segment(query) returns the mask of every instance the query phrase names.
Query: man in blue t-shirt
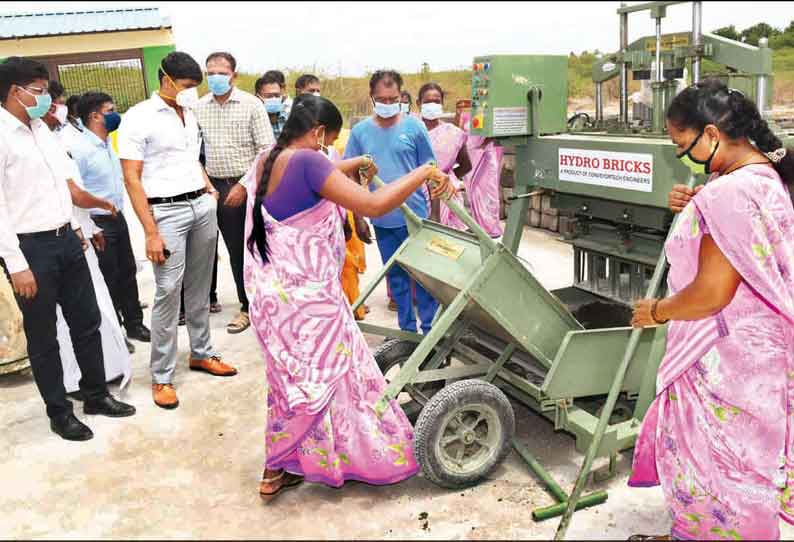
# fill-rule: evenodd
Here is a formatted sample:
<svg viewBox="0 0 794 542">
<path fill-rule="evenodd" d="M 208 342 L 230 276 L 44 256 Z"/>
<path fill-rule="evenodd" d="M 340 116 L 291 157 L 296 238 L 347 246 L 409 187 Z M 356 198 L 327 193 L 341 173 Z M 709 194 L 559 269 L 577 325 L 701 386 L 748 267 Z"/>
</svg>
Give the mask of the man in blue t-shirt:
<svg viewBox="0 0 794 542">
<path fill-rule="evenodd" d="M 374 115 L 353 126 L 345 151 L 345 158 L 368 154 L 372 156 L 378 168 L 380 178 L 387 183 L 393 182 L 418 167 L 435 159 L 428 133 L 423 123 L 416 118 L 400 113 L 401 92 L 403 81 L 399 73 L 389 70 L 379 70 L 372 75 L 369 84 L 374 107 Z M 405 219 L 400 210 L 396 209 L 372 221 L 382 259 L 385 264 L 408 236 Z M 416 320 L 411 292 L 411 279 L 403 269 L 395 265 L 387 275 L 389 286 L 398 308 L 399 327 L 403 330 L 416 332 Z M 428 333 L 437 308 L 437 301 L 417 283 L 416 288 L 416 301 L 423 333 Z M 420 218 L 428 218 L 429 210 L 423 191 L 419 189 L 405 202 Z M 370 185 L 371 190 L 375 189 L 374 185 Z"/>
</svg>

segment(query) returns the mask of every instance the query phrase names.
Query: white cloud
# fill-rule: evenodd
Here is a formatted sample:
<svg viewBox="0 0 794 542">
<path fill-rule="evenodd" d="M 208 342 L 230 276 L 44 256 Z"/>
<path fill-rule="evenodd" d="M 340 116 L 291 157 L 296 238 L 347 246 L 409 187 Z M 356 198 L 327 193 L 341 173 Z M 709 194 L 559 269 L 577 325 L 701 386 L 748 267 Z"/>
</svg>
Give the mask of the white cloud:
<svg viewBox="0 0 794 542">
<path fill-rule="evenodd" d="M 591 50 L 612 51 L 618 47 L 618 2 L 333 2 L 126 2 L 122 4 L 99 2 L 42 2 L 34 3 L 0 2 L 0 12 L 88 10 L 158 5 L 171 17 L 177 46 L 202 61 L 212 50 L 228 50 L 237 57 L 242 70 L 259 72 L 272 68 L 296 68 L 316 66 L 330 73 L 360 75 L 367 69 L 388 66 L 405 71 L 418 71 L 424 61 L 434 70 L 459 68 L 470 64 L 473 57 L 482 54 L 513 53 L 567 54 L 572 51 Z M 761 21 L 784 27 L 794 18 L 794 2 L 716 2 L 703 2 L 703 26 L 706 31 L 733 24 L 741 29 Z M 668 8 L 668 17 L 663 20 L 663 33 L 689 30 L 691 23 L 691 5 L 683 4 Z M 630 16 L 630 40 L 654 33 L 654 25 L 647 11 Z"/>
</svg>

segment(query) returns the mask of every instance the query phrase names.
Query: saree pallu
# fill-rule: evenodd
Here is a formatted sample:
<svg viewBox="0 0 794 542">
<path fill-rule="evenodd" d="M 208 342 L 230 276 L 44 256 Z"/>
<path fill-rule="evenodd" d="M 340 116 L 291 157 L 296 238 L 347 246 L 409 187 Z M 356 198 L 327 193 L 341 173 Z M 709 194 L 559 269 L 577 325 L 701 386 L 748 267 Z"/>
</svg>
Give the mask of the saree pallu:
<svg viewBox="0 0 794 542">
<path fill-rule="evenodd" d="M 453 124 L 441 122 L 437 127 L 428 132 L 437 163 L 439 169 L 449 176 L 451 183 L 459 190 L 463 187 L 463 183 L 455 176 L 453 169 L 460 151 L 466 143 L 467 137 L 465 132 Z M 460 230 L 467 230 L 466 226 L 449 208 L 444 201 L 440 201 L 439 223 Z M 462 192 L 459 192 L 451 199 L 463 208 L 464 200 Z M 431 204 L 428 189 L 423 185 L 426 199 L 429 207 Z"/>
<path fill-rule="evenodd" d="M 306 480 L 339 487 L 348 479 L 374 484 L 393 484 L 415 474 L 419 470 L 413 452 L 413 428 L 396 401 L 392 401 L 379 417 L 373 408 L 385 389 L 385 381 L 354 319 L 339 279 L 345 255 L 343 224 L 344 211 L 328 200 L 323 200 L 316 205 L 281 222 L 271 218 L 263 207 L 269 255 L 267 264 L 246 248 L 244 274 L 246 290 L 249 296 L 251 322 L 264 356 L 267 374 L 266 469 L 282 469 L 304 476 Z M 250 236 L 256 181 L 256 160 L 247 178 L 248 197 L 245 236 Z"/>
<path fill-rule="evenodd" d="M 473 168 L 463 179 L 469 199 L 472 217 L 491 237 L 496 238 L 503 235 L 503 228 L 500 218 L 500 178 L 504 153 L 503 148 L 491 142 L 485 143 L 485 137 L 469 135 L 467 139 L 467 151 Z M 469 129 L 470 113 L 462 113 L 461 120 L 467 132 Z"/>
<path fill-rule="evenodd" d="M 665 250 L 671 266 L 667 285 L 674 294 L 692 282 L 697 274 L 701 239 L 708 234 L 743 279 L 732 301 L 719 314 L 697 321 L 673 321 L 669 328 L 666 353 L 657 376 L 657 396 L 646 415 L 636 444 L 630 486 L 641 487 L 661 485 L 673 520 L 672 535 L 679 539 L 716 540 L 779 539 L 779 516 L 791 523 L 794 518 L 794 445 L 792 425 L 794 410 L 794 276 L 794 213 L 787 190 L 773 169 L 755 164 L 710 181 L 684 210 Z"/>
</svg>

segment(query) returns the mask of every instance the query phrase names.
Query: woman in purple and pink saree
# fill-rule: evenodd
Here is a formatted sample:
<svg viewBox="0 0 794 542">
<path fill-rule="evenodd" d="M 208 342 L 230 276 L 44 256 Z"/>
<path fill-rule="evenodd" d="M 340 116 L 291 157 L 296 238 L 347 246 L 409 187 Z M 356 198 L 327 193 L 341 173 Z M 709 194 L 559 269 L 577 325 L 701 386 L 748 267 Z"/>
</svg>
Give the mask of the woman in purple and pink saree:
<svg viewBox="0 0 794 542">
<path fill-rule="evenodd" d="M 661 486 L 672 517 L 671 536 L 661 537 L 636 536 L 631 539 L 730 540 L 779 539 L 779 518 L 794 522 L 794 323 L 794 211 L 787 186 L 793 179 L 794 163 L 749 99 L 716 81 L 707 80 L 679 93 L 668 110 L 668 131 L 678 147 L 678 156 L 697 173 L 714 173 L 698 192 L 679 185 L 670 196 L 672 210 L 682 212 L 665 249 L 670 266 L 667 298 L 637 302 L 633 323 L 637 328 L 669 322 L 666 351 L 657 376 L 657 396 L 646 415 L 636 446 L 630 485 L 637 487 Z"/>
<path fill-rule="evenodd" d="M 466 149 L 467 134 L 454 124 L 440 121 L 443 114 L 444 93 L 441 87 L 435 83 L 425 83 L 418 92 L 417 104 L 419 108 L 419 114 L 428 131 L 434 153 L 440 169 L 447 174 L 459 190 L 463 188 L 462 178 L 472 169 Z M 440 223 L 459 230 L 467 230 L 466 226 L 449 208 L 444 202 L 439 202 L 438 207 L 431 205 L 433 216 Z M 464 207 L 463 193 L 458 193 L 454 199 L 459 206 Z"/>
<path fill-rule="evenodd" d="M 432 190 L 433 198 L 448 193 L 449 179 L 428 165 L 373 193 L 344 175 L 320 150 L 332 144 L 342 125 L 342 117 L 332 102 L 320 97 L 303 97 L 296 104 L 275 146 L 260 153 L 247 175 L 248 200 L 244 278 L 249 297 L 251 322 L 263 352 L 267 374 L 267 424 L 265 437 L 266 465 L 259 493 L 267 500 L 304 480 L 339 487 L 348 479 L 373 484 L 393 484 L 414 475 L 419 469 L 413 454 L 413 429 L 397 403 L 391 400 L 382 412 L 375 407 L 385 389 L 385 381 L 356 323 L 339 278 L 345 256 L 344 217 L 347 209 L 362 216 L 377 216 L 394 209 L 429 178 L 439 183 Z M 370 175 L 376 170 L 368 157 L 361 157 L 359 167 L 369 167 Z"/>
</svg>

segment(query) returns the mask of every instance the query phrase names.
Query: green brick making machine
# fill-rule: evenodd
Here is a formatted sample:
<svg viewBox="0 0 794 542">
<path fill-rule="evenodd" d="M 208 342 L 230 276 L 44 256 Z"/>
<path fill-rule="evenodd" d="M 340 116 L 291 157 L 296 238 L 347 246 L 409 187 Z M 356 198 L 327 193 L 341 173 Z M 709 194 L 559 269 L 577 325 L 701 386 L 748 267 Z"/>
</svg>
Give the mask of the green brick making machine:
<svg viewBox="0 0 794 542">
<path fill-rule="evenodd" d="M 449 202 L 450 209 L 469 227 L 464 233 L 418 217 L 404 206 L 410 236 L 352 306 L 360 307 L 393 265 L 399 265 L 441 303 L 431 331 L 425 336 L 361 322 L 361 330 L 390 338 L 374 354 L 390 385 L 375 409 L 396 398 L 415 424 L 415 452 L 426 477 L 445 488 L 470 486 L 486 478 L 514 447 L 558 503 L 532 511 L 535 520 L 564 515 L 557 536 L 563 537 L 573 510 L 605 502 L 604 490 L 581 496 L 596 457 L 610 459 L 598 477 L 613 475 L 618 453 L 633 446 L 644 415 L 655 394 L 656 373 L 665 350 L 666 326 L 633 331 L 628 325 L 634 299 L 663 295 L 666 263 L 662 248 L 674 218 L 667 206 L 667 196 L 674 183 L 700 183 L 678 159 L 664 128 L 664 114 L 687 70 L 693 82 L 699 81 L 704 58 L 726 70 L 719 77 L 753 98 L 765 114 L 771 106 L 771 51 L 764 40 L 756 47 L 701 32 L 701 2 L 692 2 L 692 32 L 664 35 L 660 24 L 673 2 L 652 2 L 618 8 L 620 23 L 620 51 L 602 57 L 594 64 L 595 116 L 567 120 L 567 56 L 548 55 L 491 55 L 474 58 L 472 86 L 472 132 L 516 148 L 515 185 L 502 242 L 493 241 L 459 206 Z M 551 292 L 544 288 L 517 256 L 531 196 L 541 189 L 552 191 L 553 206 L 569 212 L 573 225 L 565 235 L 573 250 L 573 285 Z M 508 396 L 550 420 L 555 429 L 571 434 L 586 459 L 572 494 L 568 496 L 521 442 L 514 438 L 514 411 Z M 647 112 L 629 116 L 629 77 L 650 83 L 652 103 Z M 656 34 L 628 43 L 628 15 L 650 11 Z M 619 76 L 619 117 L 604 117 L 603 83 Z"/>
</svg>

